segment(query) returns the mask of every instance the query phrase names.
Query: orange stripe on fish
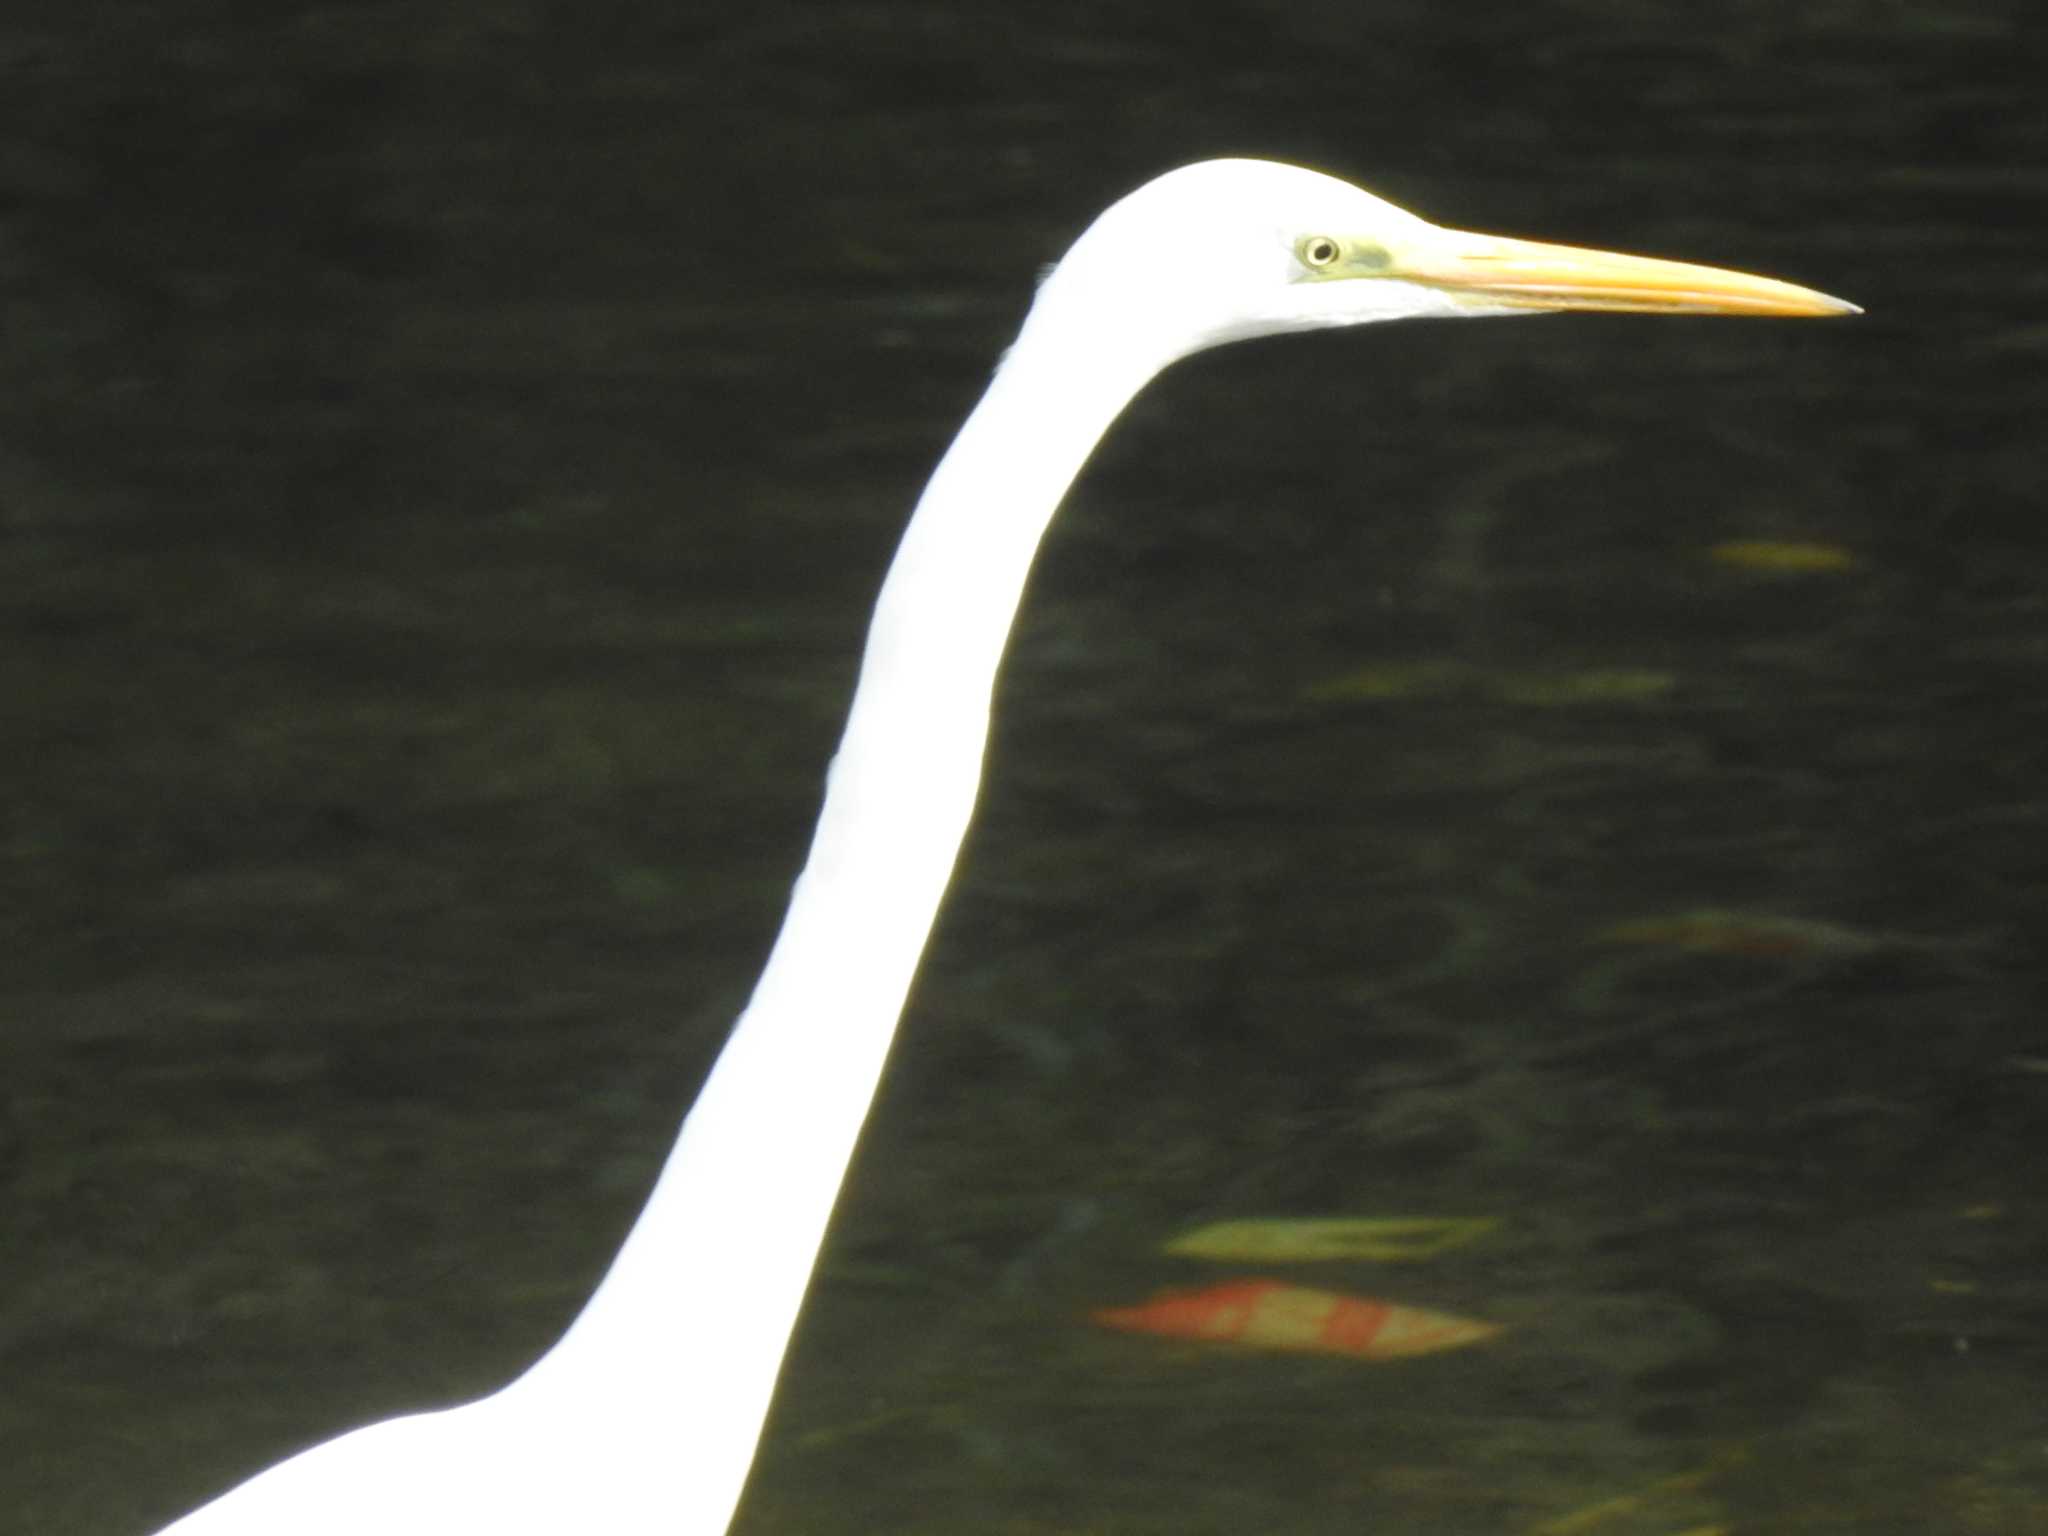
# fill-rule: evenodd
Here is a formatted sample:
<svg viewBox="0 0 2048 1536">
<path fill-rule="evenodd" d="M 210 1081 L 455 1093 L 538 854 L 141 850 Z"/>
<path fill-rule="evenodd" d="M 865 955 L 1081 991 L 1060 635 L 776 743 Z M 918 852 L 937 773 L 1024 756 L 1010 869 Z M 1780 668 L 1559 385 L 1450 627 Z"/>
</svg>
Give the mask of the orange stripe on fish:
<svg viewBox="0 0 2048 1536">
<path fill-rule="evenodd" d="M 1498 1325 L 1367 1297 L 1296 1286 L 1269 1279 L 1246 1279 L 1193 1290 L 1168 1291 L 1134 1307 L 1099 1309 L 1090 1316 L 1103 1327 L 1180 1338 L 1210 1340 L 1276 1350 L 1330 1353 L 1368 1359 L 1405 1358 L 1479 1343 L 1500 1333 Z"/>
</svg>

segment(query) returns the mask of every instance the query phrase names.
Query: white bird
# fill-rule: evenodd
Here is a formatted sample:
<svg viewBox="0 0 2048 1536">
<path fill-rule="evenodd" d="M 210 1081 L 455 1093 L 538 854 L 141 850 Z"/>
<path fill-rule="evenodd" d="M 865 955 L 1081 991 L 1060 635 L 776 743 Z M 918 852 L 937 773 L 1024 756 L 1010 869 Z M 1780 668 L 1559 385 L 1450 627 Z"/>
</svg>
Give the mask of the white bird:
<svg viewBox="0 0 2048 1536">
<path fill-rule="evenodd" d="M 731 1522 L 825 1228 L 976 800 L 994 682 L 1034 551 L 1073 478 L 1129 399 L 1169 362 L 1230 340 L 1417 316 L 1471 317 L 1569 310 L 1810 316 L 1855 314 L 1855 306 L 1802 287 L 1726 270 L 1461 232 L 1437 226 L 1338 179 L 1281 163 L 1223 159 L 1188 166 L 1153 180 L 1103 212 L 1041 285 L 1019 336 L 922 494 L 883 586 L 812 846 L 766 968 L 688 1116 L 644 1209 L 588 1305 L 552 1350 L 506 1388 L 470 1404 L 376 1422 L 292 1456 L 165 1528 L 178 1536 L 718 1536 Z M 745 1266 L 707 1256 L 748 1253 Z"/>
</svg>

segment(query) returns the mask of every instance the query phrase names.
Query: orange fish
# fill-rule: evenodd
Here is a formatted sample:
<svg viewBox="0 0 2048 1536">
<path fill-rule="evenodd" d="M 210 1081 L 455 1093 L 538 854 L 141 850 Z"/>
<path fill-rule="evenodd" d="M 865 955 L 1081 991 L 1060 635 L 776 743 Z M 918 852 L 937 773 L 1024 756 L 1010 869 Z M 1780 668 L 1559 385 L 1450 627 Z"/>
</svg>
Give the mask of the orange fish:
<svg viewBox="0 0 2048 1536">
<path fill-rule="evenodd" d="M 1099 1309 L 1090 1315 L 1096 1323 L 1121 1330 L 1224 1342 L 1266 1349 L 1339 1354 L 1368 1359 L 1404 1358 L 1482 1343 L 1502 1331 L 1497 1325 L 1368 1297 L 1294 1286 L 1270 1279 L 1246 1279 L 1194 1290 L 1168 1291 L 1134 1307 Z"/>
</svg>

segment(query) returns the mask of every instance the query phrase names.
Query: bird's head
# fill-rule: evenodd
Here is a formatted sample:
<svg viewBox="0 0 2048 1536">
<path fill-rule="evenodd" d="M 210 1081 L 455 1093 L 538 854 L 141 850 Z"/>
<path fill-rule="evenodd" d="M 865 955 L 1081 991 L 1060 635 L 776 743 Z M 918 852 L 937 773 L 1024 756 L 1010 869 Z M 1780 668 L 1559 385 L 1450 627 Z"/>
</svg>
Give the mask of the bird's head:
<svg viewBox="0 0 2048 1536">
<path fill-rule="evenodd" d="M 1342 180 L 1277 162 L 1232 159 L 1198 163 L 1163 175 L 1121 199 L 1095 221 L 1047 278 L 1035 309 L 1096 327 L 1103 337 L 1125 336 L 1164 359 L 1236 339 L 1415 316 L 1498 315 L 1563 310 L 1811 316 L 1857 313 L 1855 306 L 1794 284 L 1717 268 L 1472 233 L 1440 227 Z"/>
</svg>

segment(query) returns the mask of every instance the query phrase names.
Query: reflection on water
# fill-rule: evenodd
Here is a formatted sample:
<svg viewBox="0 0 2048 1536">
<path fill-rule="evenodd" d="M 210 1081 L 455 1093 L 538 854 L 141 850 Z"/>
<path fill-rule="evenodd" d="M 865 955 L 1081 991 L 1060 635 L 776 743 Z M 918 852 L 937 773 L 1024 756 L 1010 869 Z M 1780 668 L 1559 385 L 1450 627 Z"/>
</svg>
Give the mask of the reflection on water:
<svg viewBox="0 0 2048 1536">
<path fill-rule="evenodd" d="M 2032 314 L 2043 57 L 2015 5 L 1766 8 L 1708 26 L 1611 0 L 1508 8 L 1302 5 L 1124 16 L 785 5 L 724 22 L 455 9 L 364 30 L 314 9 L 20 24 L 6 113 L 5 595 L 7 1059 L 0 1080 L 7 1264 L 0 1271 L 0 1530 L 132 1533 L 314 1433 L 499 1381 L 559 1327 L 602 1264 L 762 954 L 807 829 L 871 591 L 910 496 L 1017 321 L 1031 274 L 1108 197 L 1174 161 L 1247 150 L 1324 163 L 1448 221 L 1769 269 L 1864 302 L 1853 328 L 1600 320 L 1403 329 L 1242 348 L 1176 369 L 1136 405 L 1054 530 L 1007 673 L 985 805 L 789 1369 L 742 1530 L 867 1531 L 2032 1532 L 2048 1527 L 2041 1160 L 2048 1059 L 2029 935 L 2043 929 L 2039 328 Z M 1308 1216 L 1484 1220 L 1485 1237 L 1408 1264 L 1354 1255 L 1281 1271 L 1289 1282 L 1502 1325 L 1479 1346 L 1389 1363 L 1206 1346 L 1093 1328 L 1089 1313 L 1248 1275 L 1163 1247 L 1204 1222 Z"/>
</svg>

